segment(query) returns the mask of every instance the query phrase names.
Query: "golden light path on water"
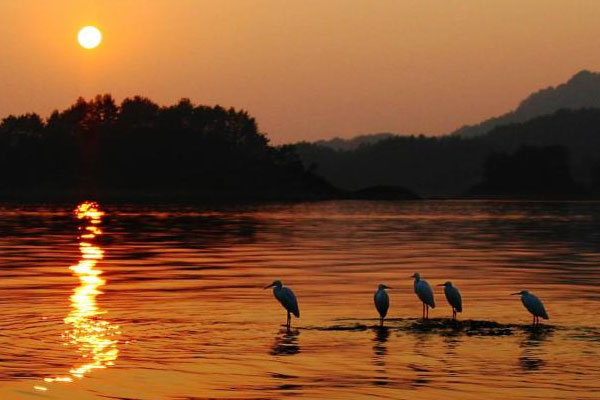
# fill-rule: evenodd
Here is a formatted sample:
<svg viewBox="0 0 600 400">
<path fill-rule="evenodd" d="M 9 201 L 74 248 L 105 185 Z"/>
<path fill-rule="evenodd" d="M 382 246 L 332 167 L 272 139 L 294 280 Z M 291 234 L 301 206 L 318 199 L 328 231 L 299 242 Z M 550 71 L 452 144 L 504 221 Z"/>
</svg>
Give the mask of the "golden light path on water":
<svg viewBox="0 0 600 400">
<path fill-rule="evenodd" d="M 118 341 L 115 337 L 120 334 L 119 327 L 101 318 L 106 313 L 97 306 L 96 297 L 102 293 L 101 288 L 106 284 L 106 280 L 101 277 L 103 271 L 96 266 L 104 258 L 104 251 L 93 241 L 103 233 L 99 226 L 104 214 L 95 202 L 82 202 L 74 211 L 76 217 L 86 223 L 82 228 L 83 233 L 79 237 L 80 261 L 69 268 L 79 280 L 79 286 L 75 288 L 70 298 L 72 310 L 63 321 L 70 327 L 63 332 L 63 338 L 70 344 L 76 346 L 79 359 L 66 375 L 46 378 L 43 380 L 48 383 L 57 382 L 72 382 L 75 377 L 79 379 L 96 369 L 103 369 L 114 364 L 118 356 Z M 42 391 L 48 390 L 46 386 L 36 385 L 35 389 Z"/>
</svg>

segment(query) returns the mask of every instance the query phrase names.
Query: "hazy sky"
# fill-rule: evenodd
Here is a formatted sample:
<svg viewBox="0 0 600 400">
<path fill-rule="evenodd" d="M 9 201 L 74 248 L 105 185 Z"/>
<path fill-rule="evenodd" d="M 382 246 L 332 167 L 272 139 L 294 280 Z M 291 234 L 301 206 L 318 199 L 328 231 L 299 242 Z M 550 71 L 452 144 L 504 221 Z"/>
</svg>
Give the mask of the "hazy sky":
<svg viewBox="0 0 600 400">
<path fill-rule="evenodd" d="M 581 69 L 600 70 L 600 1 L 592 0 L 271 0 L 100 0 L 94 1 L 0 0 L 0 115 L 34 111 L 46 116 L 54 109 L 68 106 L 79 96 L 90 97 L 99 93 L 111 93 L 119 100 L 139 93 L 165 105 L 185 96 L 200 104 L 232 106 L 249 110 L 274 143 L 376 132 L 421 133 L 439 134 L 512 109 L 529 92 L 562 82 Z M 105 39 L 96 50 L 84 50 L 76 43 L 77 30 L 88 23 L 100 27 Z"/>
</svg>

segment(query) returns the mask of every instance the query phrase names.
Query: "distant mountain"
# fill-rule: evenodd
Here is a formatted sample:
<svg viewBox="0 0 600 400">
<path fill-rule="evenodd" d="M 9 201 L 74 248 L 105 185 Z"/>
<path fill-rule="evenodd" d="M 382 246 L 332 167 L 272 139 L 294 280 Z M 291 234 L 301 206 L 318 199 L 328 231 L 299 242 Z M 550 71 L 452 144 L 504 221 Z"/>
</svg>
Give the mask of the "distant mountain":
<svg viewBox="0 0 600 400">
<path fill-rule="evenodd" d="M 488 119 L 477 125 L 464 126 L 451 134 L 464 137 L 472 137 L 484 134 L 499 126 L 514 123 L 524 122 L 533 118 L 553 113 L 560 109 L 600 108 L 600 73 L 583 70 L 574 75 L 568 82 L 554 87 L 548 87 L 532 94 L 520 103 L 517 109 L 498 117 Z"/>
<path fill-rule="evenodd" d="M 369 187 L 405 187 L 424 197 L 447 197 L 460 196 L 466 193 L 486 195 L 498 194 L 509 195 L 580 195 L 585 192 L 600 195 L 600 73 L 581 71 L 563 84 L 538 91 L 522 101 L 516 110 L 473 126 L 464 127 L 451 134 L 436 137 L 426 136 L 404 136 L 389 134 L 362 135 L 348 140 L 338 138 L 312 143 L 302 142 L 292 146 L 298 154 L 305 168 L 342 189 L 355 191 Z M 562 174 L 560 180 L 557 171 Z"/>
<path fill-rule="evenodd" d="M 348 151 L 354 150 L 362 145 L 367 144 L 372 144 L 380 141 L 386 139 L 393 137 L 398 135 L 390 133 L 377 133 L 373 134 L 369 134 L 356 136 L 350 139 L 346 139 L 338 137 L 328 140 L 321 140 L 314 142 L 314 144 L 327 147 L 335 150 Z"/>
<path fill-rule="evenodd" d="M 413 136 L 395 136 L 348 151 L 336 151 L 328 147 L 307 143 L 298 143 L 294 147 L 306 169 L 324 178 L 336 186 L 348 190 L 377 186 L 399 186 L 407 188 L 424 197 L 446 197 L 461 196 L 482 181 L 487 181 L 486 185 L 479 187 L 478 194 L 492 193 L 539 195 L 573 193 L 576 188 L 600 194 L 600 108 L 584 108 L 576 110 L 565 109 L 524 122 L 508 124 L 494 128 L 487 134 L 474 137 L 466 137 L 447 135 L 439 137 Z M 510 181 L 517 177 L 511 187 L 501 180 Z M 556 180 L 555 186 L 539 187 Z M 494 176 L 485 176 L 491 170 Z M 514 168 L 506 167 L 514 164 Z"/>
</svg>

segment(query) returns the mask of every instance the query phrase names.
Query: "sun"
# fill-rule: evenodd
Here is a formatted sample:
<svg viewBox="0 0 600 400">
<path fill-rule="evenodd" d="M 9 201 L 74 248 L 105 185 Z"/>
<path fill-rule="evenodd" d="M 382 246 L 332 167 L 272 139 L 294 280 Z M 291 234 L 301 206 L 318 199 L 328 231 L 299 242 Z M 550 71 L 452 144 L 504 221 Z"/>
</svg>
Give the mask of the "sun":
<svg viewBox="0 0 600 400">
<path fill-rule="evenodd" d="M 101 43 L 102 39 L 102 34 L 99 29 L 93 26 L 85 26 L 79 31 L 78 36 L 78 41 L 81 46 L 86 49 L 92 49 L 96 47 Z"/>
</svg>

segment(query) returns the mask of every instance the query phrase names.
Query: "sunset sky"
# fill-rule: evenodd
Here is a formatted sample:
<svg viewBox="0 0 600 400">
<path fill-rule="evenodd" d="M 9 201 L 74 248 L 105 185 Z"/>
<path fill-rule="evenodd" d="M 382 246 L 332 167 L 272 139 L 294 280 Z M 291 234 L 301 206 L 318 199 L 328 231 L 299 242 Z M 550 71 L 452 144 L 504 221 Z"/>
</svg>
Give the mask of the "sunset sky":
<svg viewBox="0 0 600 400">
<path fill-rule="evenodd" d="M 79 96 L 90 97 L 99 93 L 111 93 L 119 100 L 139 93 L 165 105 L 186 96 L 199 104 L 232 106 L 248 110 L 274 143 L 381 132 L 438 134 L 508 111 L 530 92 L 547 86 L 559 84 L 581 69 L 600 70 L 600 0 L 516 0 L 512 1 L 454 0 L 105 0 L 90 1 L 0 0 L 0 115 L 35 111 L 47 117 L 53 109 L 67 107 Z M 103 42 L 97 49 L 83 50 L 77 43 L 77 31 L 85 25 L 95 25 L 103 32 Z"/>
</svg>

